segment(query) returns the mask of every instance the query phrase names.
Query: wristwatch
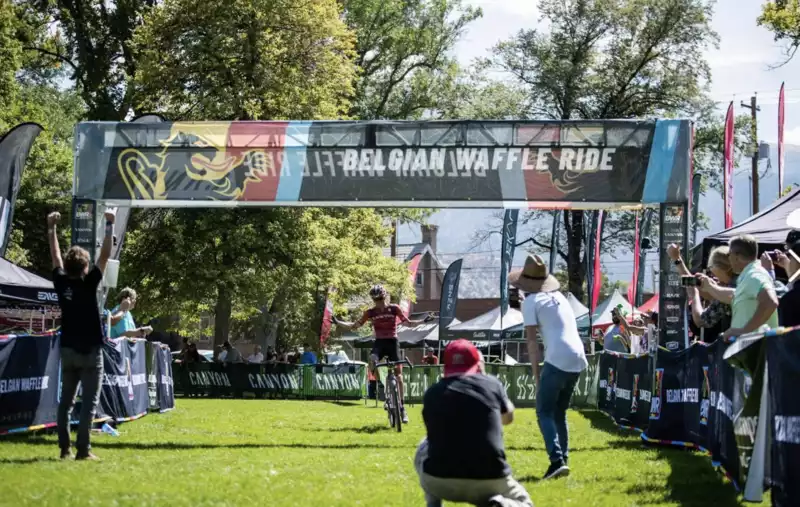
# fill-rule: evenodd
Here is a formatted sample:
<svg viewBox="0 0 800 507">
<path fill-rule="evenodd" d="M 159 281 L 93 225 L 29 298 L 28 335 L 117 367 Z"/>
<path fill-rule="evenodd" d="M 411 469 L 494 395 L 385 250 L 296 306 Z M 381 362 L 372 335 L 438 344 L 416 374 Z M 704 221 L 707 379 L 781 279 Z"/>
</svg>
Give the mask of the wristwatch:
<svg viewBox="0 0 800 507">
<path fill-rule="evenodd" d="M 682 263 L 682 259 L 677 259 L 679 260 L 675 260 L 674 263 L 676 265 L 680 265 Z"/>
</svg>

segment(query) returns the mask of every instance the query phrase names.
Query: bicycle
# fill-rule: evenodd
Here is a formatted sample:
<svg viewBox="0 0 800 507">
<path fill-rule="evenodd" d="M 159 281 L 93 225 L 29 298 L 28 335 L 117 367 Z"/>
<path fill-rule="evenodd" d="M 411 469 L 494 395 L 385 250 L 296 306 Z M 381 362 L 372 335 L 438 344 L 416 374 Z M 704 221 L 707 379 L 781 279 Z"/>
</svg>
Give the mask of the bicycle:
<svg viewBox="0 0 800 507">
<path fill-rule="evenodd" d="M 414 367 L 406 357 L 400 361 L 388 361 L 376 364 L 375 369 L 386 366 L 389 367 L 386 379 L 385 390 L 385 400 L 386 398 L 385 408 L 388 413 L 390 427 L 396 427 L 398 432 L 402 432 L 402 423 L 400 398 L 399 388 L 393 366 L 401 364 L 405 364 L 412 368 Z"/>
</svg>

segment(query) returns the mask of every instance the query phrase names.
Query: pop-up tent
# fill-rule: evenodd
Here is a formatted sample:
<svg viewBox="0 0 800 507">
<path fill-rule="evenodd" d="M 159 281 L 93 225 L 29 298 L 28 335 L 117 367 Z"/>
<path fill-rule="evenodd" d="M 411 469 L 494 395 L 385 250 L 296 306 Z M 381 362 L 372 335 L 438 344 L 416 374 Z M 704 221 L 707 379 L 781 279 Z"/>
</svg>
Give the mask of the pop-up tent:
<svg viewBox="0 0 800 507">
<path fill-rule="evenodd" d="M 611 310 L 621 304 L 624 312 L 638 314 L 638 310 L 633 312 L 631 306 L 618 290 L 615 290 L 611 296 L 599 304 L 591 320 L 591 325 L 593 328 L 606 327 L 612 324 L 612 317 Z M 589 319 L 588 313 L 577 319 L 579 329 L 582 328 L 588 328 L 590 324 Z"/>
<path fill-rule="evenodd" d="M 636 310 L 640 313 L 644 313 L 652 311 L 658 311 L 659 305 L 659 294 L 657 293 L 647 301 L 641 306 Z"/>
<path fill-rule="evenodd" d="M 787 219 L 790 213 L 800 208 L 800 187 L 776 201 L 770 206 L 759 213 L 730 228 L 705 237 L 702 243 L 695 248 L 692 253 L 692 269 L 697 271 L 706 265 L 709 254 L 714 247 L 726 244 L 731 239 L 739 235 L 748 234 L 753 236 L 757 239 L 761 251 L 765 251 L 777 249 L 782 249 L 788 233 L 792 230 L 787 223 Z"/>
<path fill-rule="evenodd" d="M 13 304 L 25 303 L 43 305 L 57 305 L 58 299 L 52 282 L 27 271 L 4 259 L 0 258 L 0 301 Z"/>
<path fill-rule="evenodd" d="M 570 304 L 572 308 L 576 318 L 578 318 L 588 314 L 590 310 L 584 305 L 570 292 L 566 293 L 566 298 Z"/>
<path fill-rule="evenodd" d="M 499 340 L 503 339 L 503 332 L 522 324 L 523 320 L 522 313 L 518 310 L 509 308 L 501 320 L 501 308 L 497 307 L 468 321 L 450 326 L 445 333 L 446 340 L 465 339 L 476 342 L 491 341 Z"/>
</svg>

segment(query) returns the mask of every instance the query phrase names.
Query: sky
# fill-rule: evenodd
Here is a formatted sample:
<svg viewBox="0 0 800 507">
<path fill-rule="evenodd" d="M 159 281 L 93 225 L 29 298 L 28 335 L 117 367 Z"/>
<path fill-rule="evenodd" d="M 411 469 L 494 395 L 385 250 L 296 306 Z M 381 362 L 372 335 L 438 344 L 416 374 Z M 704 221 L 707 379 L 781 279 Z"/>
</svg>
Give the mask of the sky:
<svg viewBox="0 0 800 507">
<path fill-rule="evenodd" d="M 777 139 L 777 98 L 781 83 L 786 81 L 785 142 L 800 146 L 800 55 L 785 65 L 774 68 L 784 61 L 782 47 L 774 42 L 772 34 L 755 23 L 763 3 L 758 0 L 717 0 L 712 26 L 719 36 L 719 47 L 707 51 L 706 56 L 712 70 L 711 97 L 719 103 L 721 113 L 732 100 L 739 115 L 750 111 L 738 106 L 741 101 L 750 102 L 750 98 L 755 92 L 761 109 L 758 115 L 758 139 L 771 143 L 774 152 Z M 473 59 L 487 55 L 490 48 L 498 42 L 505 40 L 520 30 L 537 27 L 539 15 L 536 8 L 537 0 L 464 0 L 469 4 L 483 8 L 483 17 L 472 23 L 456 50 L 456 56 L 462 64 L 469 64 Z M 440 225 L 438 247 L 441 252 L 462 252 L 467 250 L 472 232 L 485 228 L 491 222 L 489 213 L 482 210 L 446 210 L 435 215 L 431 221 Z M 624 260 L 603 258 L 607 273 L 614 279 L 628 279 L 633 269 Z M 701 209 L 710 209 L 711 233 L 722 228 L 722 204 L 719 196 L 711 196 Z M 400 242 L 419 241 L 418 227 L 406 226 L 400 232 Z M 738 192 L 747 192 L 748 179 L 745 175 L 736 180 Z M 734 218 L 738 222 L 750 215 L 745 206 L 736 210 Z M 523 263 L 523 256 L 517 253 L 515 264 Z M 649 265 L 657 259 L 648 259 Z"/>
</svg>

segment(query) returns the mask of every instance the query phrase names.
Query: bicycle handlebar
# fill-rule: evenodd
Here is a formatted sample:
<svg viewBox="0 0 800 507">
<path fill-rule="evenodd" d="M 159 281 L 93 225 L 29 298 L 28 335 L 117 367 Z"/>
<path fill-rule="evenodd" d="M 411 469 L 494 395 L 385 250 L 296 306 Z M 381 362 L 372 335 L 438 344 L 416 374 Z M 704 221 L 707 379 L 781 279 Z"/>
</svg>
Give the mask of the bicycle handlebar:
<svg viewBox="0 0 800 507">
<path fill-rule="evenodd" d="M 389 361 L 381 363 L 376 363 L 375 368 L 387 366 L 393 366 L 402 364 L 406 364 L 407 365 L 411 368 L 413 368 L 413 364 L 406 358 L 402 359 L 404 360 L 398 361 Z"/>
</svg>

